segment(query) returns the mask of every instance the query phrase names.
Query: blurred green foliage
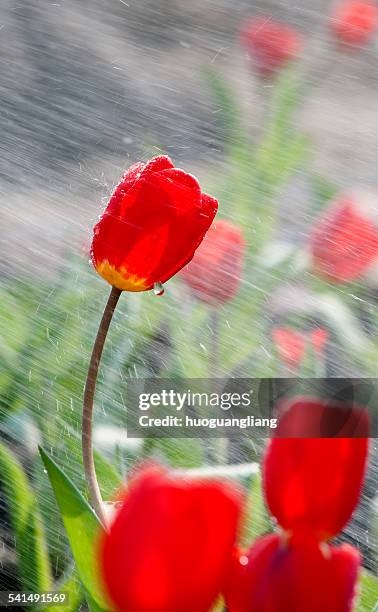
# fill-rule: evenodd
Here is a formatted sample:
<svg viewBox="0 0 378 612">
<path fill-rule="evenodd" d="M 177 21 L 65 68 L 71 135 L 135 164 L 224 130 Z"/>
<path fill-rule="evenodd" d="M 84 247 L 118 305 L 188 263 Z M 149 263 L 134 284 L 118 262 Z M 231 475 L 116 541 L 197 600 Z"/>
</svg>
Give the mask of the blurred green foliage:
<svg viewBox="0 0 378 612">
<path fill-rule="evenodd" d="M 55 495 L 69 540 L 71 549 L 78 573 L 85 590 L 87 602 L 91 611 L 108 610 L 108 605 L 104 598 L 99 586 L 96 549 L 101 531 L 100 524 L 94 512 L 78 490 L 57 465 L 41 448 L 40 453 L 54 491 Z"/>
</svg>

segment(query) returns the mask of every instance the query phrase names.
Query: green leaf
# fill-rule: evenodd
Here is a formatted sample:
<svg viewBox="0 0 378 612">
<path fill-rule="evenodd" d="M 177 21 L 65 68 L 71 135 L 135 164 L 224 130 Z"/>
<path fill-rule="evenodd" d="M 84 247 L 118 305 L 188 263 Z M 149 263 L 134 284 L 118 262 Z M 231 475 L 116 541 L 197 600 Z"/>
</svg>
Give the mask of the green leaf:
<svg viewBox="0 0 378 612">
<path fill-rule="evenodd" d="M 18 570 L 23 590 L 34 592 L 51 590 L 52 586 L 51 572 L 43 526 L 36 498 L 30 486 L 27 478 L 19 462 L 10 450 L 4 445 L 0 443 L 0 479 L 7 504 L 8 504 L 15 538 L 18 558 Z"/>
<path fill-rule="evenodd" d="M 4 290 L 0 290 L 0 354 L 2 363 L 2 367 L 8 366 L 13 367 L 17 366 L 19 357 L 19 353 L 25 340 L 27 328 L 27 318 L 22 309 L 22 305 L 8 292 Z"/>
<path fill-rule="evenodd" d="M 266 211 L 270 214 L 271 203 L 278 189 L 303 162 L 307 157 L 309 146 L 308 139 L 296 133 L 294 117 L 299 101 L 299 80 L 292 70 L 282 72 L 275 84 L 271 107 L 271 117 L 255 158 L 256 185 L 255 204 L 258 208 L 255 212 L 259 216 Z"/>
<path fill-rule="evenodd" d="M 313 174 L 309 176 L 310 181 L 310 185 L 313 197 L 313 203 L 311 212 L 316 216 L 321 210 L 325 208 L 328 203 L 335 197 L 338 191 L 337 185 L 320 175 Z"/>
<path fill-rule="evenodd" d="M 102 529 L 99 521 L 92 509 L 78 490 L 57 464 L 40 448 L 41 457 L 49 476 L 62 517 L 79 575 L 89 600 L 93 603 L 91 609 L 102 610 L 108 610 L 109 607 L 99 586 L 99 573 L 96 561 L 96 548 L 98 539 Z"/>
<path fill-rule="evenodd" d="M 216 109 L 217 117 L 221 119 L 222 123 L 223 138 L 229 154 L 237 154 L 238 157 L 248 151 L 248 146 L 242 121 L 241 115 L 241 111 L 236 101 L 233 90 L 225 80 L 211 67 L 207 67 L 203 72 L 207 84 L 210 90 Z"/>
<path fill-rule="evenodd" d="M 356 612 L 373 612 L 377 609 L 378 603 L 378 579 L 372 574 L 364 570 L 363 570 L 361 575 L 360 582 L 360 593 L 356 609 Z"/>
<path fill-rule="evenodd" d="M 276 176 L 275 183 L 279 185 L 286 182 L 290 175 L 301 167 L 309 157 L 310 141 L 308 137 L 298 134 L 300 135 L 293 135 L 291 139 L 287 144 L 287 145 L 281 153 L 281 158 L 278 160 L 276 168 Z"/>
<path fill-rule="evenodd" d="M 254 161 L 252 145 L 243 118 L 242 110 L 231 86 L 210 66 L 203 72 L 213 100 L 215 116 L 220 123 L 219 128 L 222 136 L 227 171 L 221 177 L 218 170 L 212 178 L 208 187 L 210 193 L 214 194 L 221 201 L 227 204 L 224 210 L 225 214 L 234 220 L 239 217 L 249 217 L 253 190 L 253 185 L 255 181 L 254 172 Z"/>
<path fill-rule="evenodd" d="M 75 568 L 74 566 L 67 575 L 63 577 L 59 584 L 55 586 L 55 592 L 64 593 L 67 595 L 67 604 L 50 605 L 44 608 L 45 611 L 50 612 L 77 612 L 80 608 L 81 604 L 85 598 L 82 587 Z"/>
</svg>

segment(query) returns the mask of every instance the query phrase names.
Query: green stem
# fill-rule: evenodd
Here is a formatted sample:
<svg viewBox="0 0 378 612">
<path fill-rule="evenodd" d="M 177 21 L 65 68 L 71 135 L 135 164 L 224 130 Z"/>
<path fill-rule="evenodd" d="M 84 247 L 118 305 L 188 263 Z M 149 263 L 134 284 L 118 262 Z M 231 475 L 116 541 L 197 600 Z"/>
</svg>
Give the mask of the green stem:
<svg viewBox="0 0 378 612">
<path fill-rule="evenodd" d="M 210 333 L 210 340 L 209 344 L 210 348 L 209 363 L 209 373 L 211 380 L 212 393 L 220 393 L 218 378 L 220 373 L 220 344 L 219 340 L 220 332 L 220 320 L 219 311 L 213 308 L 210 313 L 209 321 Z M 228 446 L 228 438 L 218 438 L 215 451 L 215 459 L 218 464 L 227 464 Z"/>
<path fill-rule="evenodd" d="M 82 452 L 84 471 L 88 487 L 90 502 L 98 517 L 104 526 L 106 525 L 106 518 L 101 494 L 96 474 L 93 450 L 93 437 L 92 433 L 93 407 L 98 371 L 104 345 L 113 315 L 115 309 L 122 291 L 114 287 L 112 287 L 99 327 L 93 348 L 91 357 L 85 386 L 83 402 L 82 427 Z"/>
</svg>

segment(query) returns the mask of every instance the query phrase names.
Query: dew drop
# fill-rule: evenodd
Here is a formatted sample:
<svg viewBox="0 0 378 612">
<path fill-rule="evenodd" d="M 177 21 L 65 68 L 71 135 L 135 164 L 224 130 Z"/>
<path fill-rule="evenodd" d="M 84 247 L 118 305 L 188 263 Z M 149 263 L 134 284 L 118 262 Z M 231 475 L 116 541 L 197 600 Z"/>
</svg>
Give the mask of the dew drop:
<svg viewBox="0 0 378 612">
<path fill-rule="evenodd" d="M 160 282 L 155 282 L 153 290 L 155 295 L 158 296 L 163 296 L 165 291 L 164 288 L 163 284 Z"/>
</svg>

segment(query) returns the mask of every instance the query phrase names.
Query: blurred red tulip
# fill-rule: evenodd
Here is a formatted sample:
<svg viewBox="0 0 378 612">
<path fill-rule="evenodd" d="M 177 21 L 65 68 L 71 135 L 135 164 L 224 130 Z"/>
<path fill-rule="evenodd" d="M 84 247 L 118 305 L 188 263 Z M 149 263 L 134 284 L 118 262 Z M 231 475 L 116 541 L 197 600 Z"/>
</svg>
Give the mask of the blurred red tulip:
<svg viewBox="0 0 378 612">
<path fill-rule="evenodd" d="M 116 188 L 104 212 L 95 227 L 91 251 L 92 262 L 98 273 L 112 285 L 122 290 L 133 291 L 143 291 L 151 289 L 155 283 L 162 283 L 168 280 L 190 261 L 210 226 L 216 213 L 218 204 L 214 198 L 202 193 L 197 180 L 191 175 L 174 167 L 170 159 L 165 156 L 152 158 L 147 164 L 138 163 L 129 168 Z"/>
<path fill-rule="evenodd" d="M 232 562 L 232 552 L 236 537 L 241 506 L 241 496 L 238 490 L 226 482 L 185 480 L 170 474 L 162 468 L 153 466 L 145 469 L 132 481 L 122 504 L 101 543 L 100 562 L 105 589 L 115 609 L 122 612 L 207 612 L 223 588 Z"/>
<path fill-rule="evenodd" d="M 324 329 L 318 329 L 305 333 L 288 328 L 280 327 L 273 330 L 272 334 L 273 340 L 277 348 L 278 354 L 280 358 L 288 368 L 293 369 L 299 368 L 305 356 L 307 347 L 311 345 L 317 357 L 322 358 L 328 337 L 328 332 Z"/>
<path fill-rule="evenodd" d="M 246 49 L 258 72 L 263 76 L 270 76 L 290 61 L 296 58 L 302 47 L 302 39 L 299 33 L 293 29 L 282 23 L 274 21 L 269 17 L 257 17 L 250 20 L 241 31 L 241 39 Z"/>
<path fill-rule="evenodd" d="M 350 411 L 343 405 L 336 402 L 328 404 L 317 399 L 301 398 L 293 401 L 281 414 L 278 425 L 268 445 L 265 456 L 263 469 L 265 494 L 269 508 L 281 527 L 293 534 L 293 538 L 307 538 L 320 540 L 326 540 L 335 535 L 341 530 L 349 519 L 357 503 L 363 483 L 368 446 L 369 422 L 366 410 L 354 406 Z"/>
<path fill-rule="evenodd" d="M 263 462 L 265 496 L 269 507 L 284 532 L 265 536 L 255 541 L 248 553 L 236 552 L 225 593 L 228 612 L 349 612 L 352 608 L 359 568 L 359 552 L 349 546 L 334 547 L 324 543 L 327 539 L 339 532 L 349 518 L 358 500 L 364 475 L 369 427 L 367 410 L 355 407 L 349 412 L 342 403 L 327 403 L 305 398 L 293 401 L 282 411 L 274 437 L 269 443 Z M 325 439 L 318 437 L 325 432 L 351 437 Z"/>
<path fill-rule="evenodd" d="M 326 211 L 321 216 L 314 226 L 310 244 L 314 268 L 321 274 L 335 282 L 346 282 L 355 280 L 366 271 L 369 266 L 378 258 L 378 229 L 368 208 L 359 203 L 356 197 L 341 195 L 334 200 Z"/>
<path fill-rule="evenodd" d="M 212 226 L 190 264 L 182 271 L 181 276 L 192 290 L 196 298 L 212 306 L 218 306 L 232 299 L 237 292 L 239 286 L 242 268 L 242 263 L 245 245 L 241 229 L 228 221 L 220 220 Z"/>
<path fill-rule="evenodd" d="M 316 541 L 306 546 L 288 544 L 279 534 L 271 534 L 258 539 L 247 554 L 239 554 L 233 571 L 227 598 L 227 611 L 235 612 L 348 612 L 352 609 L 356 588 L 360 560 L 358 551 L 347 545 L 339 546 L 320 546 Z"/>
<path fill-rule="evenodd" d="M 352 44 L 362 44 L 368 42 L 376 31 L 378 23 L 378 10 L 373 2 L 353 0 L 346 0 L 337 4 L 332 15 L 331 26 L 336 37 L 342 42 Z"/>
</svg>

